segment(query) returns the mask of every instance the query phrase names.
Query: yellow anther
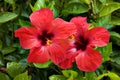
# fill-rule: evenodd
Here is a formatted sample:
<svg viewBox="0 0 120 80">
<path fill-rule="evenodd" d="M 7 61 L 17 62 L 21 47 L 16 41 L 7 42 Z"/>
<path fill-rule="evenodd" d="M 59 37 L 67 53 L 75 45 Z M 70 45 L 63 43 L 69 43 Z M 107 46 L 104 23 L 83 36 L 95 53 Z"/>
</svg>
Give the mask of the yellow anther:
<svg viewBox="0 0 120 80">
<path fill-rule="evenodd" d="M 71 40 L 75 40 L 75 36 L 73 35 L 71 35 L 70 38 Z"/>
<path fill-rule="evenodd" d="M 48 39 L 47 41 L 47 45 L 50 46 L 52 43 L 52 41 Z"/>
</svg>

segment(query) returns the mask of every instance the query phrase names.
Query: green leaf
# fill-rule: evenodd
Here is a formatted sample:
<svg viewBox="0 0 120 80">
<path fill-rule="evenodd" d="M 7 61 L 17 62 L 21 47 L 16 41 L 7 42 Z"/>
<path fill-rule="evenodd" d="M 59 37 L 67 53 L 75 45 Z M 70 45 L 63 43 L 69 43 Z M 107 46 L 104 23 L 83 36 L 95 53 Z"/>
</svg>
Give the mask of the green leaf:
<svg viewBox="0 0 120 80">
<path fill-rule="evenodd" d="M 14 78 L 15 77 L 20 74 L 23 70 L 22 66 L 18 63 L 14 62 L 8 62 L 7 65 L 7 71 L 10 76 Z"/>
<path fill-rule="evenodd" d="M 74 80 L 78 75 L 78 73 L 72 70 L 63 70 L 62 72 L 64 76 L 68 78 L 68 80 Z"/>
<path fill-rule="evenodd" d="M 4 54 L 2 55 L 5 55 L 12 52 L 16 50 L 16 48 L 9 46 L 4 48 L 3 48 L 1 52 Z"/>
<path fill-rule="evenodd" d="M 120 80 L 120 77 L 116 74 L 112 72 L 108 72 L 108 76 L 109 76 L 111 80 Z"/>
<path fill-rule="evenodd" d="M 26 58 L 24 58 L 20 60 L 19 63 L 20 64 L 22 65 L 22 69 L 25 70 L 27 68 L 28 64 Z"/>
<path fill-rule="evenodd" d="M 95 26 L 101 26 L 106 28 L 109 29 L 113 27 L 111 24 L 111 15 L 106 15 L 108 16 L 105 16 L 98 18 L 96 22 L 98 24 Z"/>
<path fill-rule="evenodd" d="M 120 34 L 116 32 L 110 32 L 111 39 L 113 43 L 118 45 L 119 47 L 120 45 Z"/>
<path fill-rule="evenodd" d="M 6 55 L 8 56 L 4 56 L 4 59 L 8 61 L 15 61 L 13 62 L 17 61 L 18 57 L 17 59 L 14 55 Z"/>
<path fill-rule="evenodd" d="M 49 77 L 49 80 L 67 80 L 66 77 L 65 77 L 62 75 L 53 75 Z"/>
<path fill-rule="evenodd" d="M 98 17 L 98 13 L 100 12 L 101 4 L 98 0 L 92 0 L 91 2 L 91 6 L 92 10 L 93 14 L 92 12 L 94 18 Z"/>
<path fill-rule="evenodd" d="M 108 1 L 105 0 L 98 0 L 102 3 L 104 4 Z"/>
<path fill-rule="evenodd" d="M 11 79 L 7 76 L 9 75 L 3 74 L 5 73 L 0 72 L 0 80 L 9 80 Z"/>
<path fill-rule="evenodd" d="M 38 10 L 39 9 L 43 8 L 45 5 L 45 0 L 37 0 L 34 6 L 34 9 Z"/>
<path fill-rule="evenodd" d="M 31 76 L 28 76 L 28 71 L 26 71 L 26 72 L 18 75 L 13 79 L 15 80 L 31 80 Z"/>
<path fill-rule="evenodd" d="M 30 22 L 19 19 L 19 23 L 21 27 L 27 26 L 31 26 L 30 23 Z"/>
<path fill-rule="evenodd" d="M 53 10 L 54 8 L 55 3 L 56 2 L 53 1 L 49 2 L 49 5 L 45 7 L 51 8 L 49 9 Z"/>
<path fill-rule="evenodd" d="M 111 61 L 114 62 L 115 62 L 120 65 L 120 56 L 118 57 L 112 58 Z"/>
<path fill-rule="evenodd" d="M 98 50 L 102 53 L 102 57 L 103 61 L 102 59 L 103 62 L 110 60 L 110 55 L 112 52 L 112 43 L 109 43 L 107 46 L 103 47 L 98 47 L 97 50 Z"/>
<path fill-rule="evenodd" d="M 114 62 L 112 63 L 116 65 L 113 66 L 115 66 L 119 65 L 120 66 L 120 51 L 119 48 L 115 48 L 117 47 L 113 48 L 113 51 L 111 55 L 111 61 Z M 119 69 L 120 71 L 120 67 L 119 67 L 118 67 Z M 118 64 L 116 64 L 116 63 L 117 63 Z"/>
<path fill-rule="evenodd" d="M 105 73 L 99 76 L 98 76 L 96 80 L 101 80 L 104 76 L 108 76 L 111 80 L 120 80 L 120 77 L 116 74 L 112 72 L 107 72 L 109 73 Z"/>
<path fill-rule="evenodd" d="M 40 68 L 48 68 L 52 62 L 50 61 L 47 62 L 42 64 L 35 64 L 34 62 L 35 67 Z"/>
<path fill-rule="evenodd" d="M 4 23 L 13 19 L 17 17 L 18 15 L 14 13 L 10 12 L 3 12 L 5 13 L 0 13 L 0 23 Z"/>
<path fill-rule="evenodd" d="M 94 72 L 85 72 L 85 78 L 91 80 L 96 80 L 96 77 Z"/>
<path fill-rule="evenodd" d="M 58 10 L 55 8 L 53 8 L 54 18 L 57 18 L 59 15 L 59 10 Z"/>
<path fill-rule="evenodd" d="M 2 41 L 0 39 L 0 50 L 2 47 Z"/>
<path fill-rule="evenodd" d="M 115 10 L 120 9 L 120 3 L 114 2 L 110 2 L 108 3 L 107 3 L 104 5 L 103 6 L 101 10 L 100 11 L 99 17 L 100 15 L 100 17 L 110 14 L 115 11 Z"/>
<path fill-rule="evenodd" d="M 87 4 L 90 4 L 90 0 L 80 0 L 83 2 Z"/>
<path fill-rule="evenodd" d="M 45 7 L 45 0 L 37 0 L 34 6 L 34 8 L 30 3 L 30 6 L 32 10 L 33 11 L 38 10 Z"/>
<path fill-rule="evenodd" d="M 32 4 L 29 4 L 32 11 L 35 11 L 34 6 L 33 8 Z"/>
<path fill-rule="evenodd" d="M 0 66 L 4 66 L 4 62 L 3 55 L 0 51 Z"/>
<path fill-rule="evenodd" d="M 15 1 L 13 0 L 6 0 L 4 1 L 10 4 L 14 4 Z"/>
<path fill-rule="evenodd" d="M 65 7 L 62 12 L 64 13 L 62 14 L 78 14 L 87 12 L 89 9 L 87 5 L 86 7 L 86 5 L 79 2 L 71 2 L 73 3 L 69 3 L 65 5 Z"/>
<path fill-rule="evenodd" d="M 112 17 L 111 22 L 111 24 L 116 25 L 120 25 L 120 18 L 116 17 Z"/>
</svg>

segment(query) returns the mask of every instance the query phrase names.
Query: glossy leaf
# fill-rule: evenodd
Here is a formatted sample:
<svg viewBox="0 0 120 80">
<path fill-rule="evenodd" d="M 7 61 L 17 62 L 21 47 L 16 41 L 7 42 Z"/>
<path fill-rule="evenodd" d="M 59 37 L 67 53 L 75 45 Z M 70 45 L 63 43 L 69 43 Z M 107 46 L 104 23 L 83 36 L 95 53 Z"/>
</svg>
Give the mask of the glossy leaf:
<svg viewBox="0 0 120 80">
<path fill-rule="evenodd" d="M 62 75 L 53 75 L 49 77 L 49 80 L 67 80 L 67 78 Z"/>
<path fill-rule="evenodd" d="M 40 68 L 48 68 L 52 62 L 50 61 L 47 62 L 42 64 L 35 64 L 34 62 L 35 67 Z"/>
<path fill-rule="evenodd" d="M 110 32 L 112 42 L 115 44 L 118 44 L 116 45 L 120 46 L 120 34 L 116 32 Z"/>
<path fill-rule="evenodd" d="M 22 64 L 22 69 L 25 70 L 25 67 L 26 69 L 28 64 L 26 58 L 24 58 L 20 60 L 19 63 L 21 66 Z"/>
<path fill-rule="evenodd" d="M 0 13 L 0 23 L 4 23 L 13 19 L 17 17 L 17 14 L 10 12 L 3 12 L 5 13 Z"/>
<path fill-rule="evenodd" d="M 96 77 L 94 72 L 85 72 L 85 78 L 91 80 L 96 80 Z"/>
<path fill-rule="evenodd" d="M 20 74 L 23 70 L 21 65 L 19 63 L 13 62 L 8 62 L 7 65 L 7 71 L 10 76 L 14 78 L 15 77 Z"/>
<path fill-rule="evenodd" d="M 0 80 L 10 80 L 10 78 L 8 77 L 9 76 L 4 73 L 0 72 Z"/>
<path fill-rule="evenodd" d="M 62 12 L 64 13 L 62 14 L 78 14 L 87 12 L 89 8 L 88 9 L 88 5 L 87 7 L 86 5 L 79 2 L 71 2 L 73 3 L 66 4 L 65 7 Z"/>
<path fill-rule="evenodd" d="M 49 5 L 45 7 L 51 8 L 49 9 L 53 10 L 54 8 L 55 3 L 56 2 L 53 1 L 49 2 Z"/>
<path fill-rule="evenodd" d="M 2 53 L 0 51 L 0 66 L 4 66 L 4 59 L 2 58 L 4 58 Z"/>
<path fill-rule="evenodd" d="M 95 14 L 98 14 L 100 12 L 101 4 L 98 0 L 94 0 L 90 2 L 92 3 L 90 4 L 92 8 L 92 12 L 94 13 L 91 14 L 94 14 L 93 17 L 97 18 L 98 15 Z"/>
<path fill-rule="evenodd" d="M 107 1 L 108 0 L 98 0 L 102 3 L 105 4 Z"/>
<path fill-rule="evenodd" d="M 98 76 L 96 80 L 101 80 L 104 76 L 108 76 L 111 80 L 120 80 L 120 77 L 116 74 L 112 72 L 107 72 L 109 73 L 105 73 L 99 76 Z"/>
<path fill-rule="evenodd" d="M 13 61 L 13 62 L 17 61 L 17 58 L 13 55 L 8 55 L 3 58 L 8 61 Z"/>
<path fill-rule="evenodd" d="M 113 58 L 110 60 L 113 62 L 115 62 L 120 65 L 120 56 L 117 57 Z"/>
<path fill-rule="evenodd" d="M 13 0 L 3 0 L 6 2 L 10 4 L 14 4 L 15 1 Z"/>
<path fill-rule="evenodd" d="M 113 64 L 114 66 L 118 66 L 119 69 L 120 69 L 120 67 L 119 66 L 120 66 L 120 51 L 119 48 L 117 49 L 115 48 L 113 50 L 112 54 L 111 54 L 111 62 L 115 63 Z M 115 65 L 114 64 L 115 64 Z M 119 65 L 119 66 L 118 66 Z"/>
<path fill-rule="evenodd" d="M 55 18 L 59 16 L 59 10 L 58 10 L 55 8 L 53 8 L 54 18 L 55 16 Z"/>
<path fill-rule="evenodd" d="M 73 80 L 77 77 L 78 73 L 72 70 L 63 70 L 62 72 L 64 76 L 68 78 L 68 80 Z"/>
<path fill-rule="evenodd" d="M 30 6 L 32 10 L 33 11 L 38 10 L 45 7 L 45 0 L 37 0 L 34 6 L 34 8 L 30 3 Z"/>
<path fill-rule="evenodd" d="M 96 22 L 98 24 L 95 26 L 100 26 L 104 27 L 108 29 L 110 29 L 114 26 L 111 25 L 111 15 L 106 15 L 108 16 L 105 16 L 98 18 Z"/>
<path fill-rule="evenodd" d="M 12 52 L 16 50 L 16 48 L 10 46 L 8 47 L 3 48 L 1 52 L 4 54 L 2 55 L 5 55 Z"/>
<path fill-rule="evenodd" d="M 87 4 L 90 4 L 90 0 L 80 0 L 83 2 Z"/>
<path fill-rule="evenodd" d="M 30 22 L 19 19 L 19 23 L 21 27 L 25 27 L 23 26 L 27 27 L 25 26 L 31 26 L 30 23 Z"/>
<path fill-rule="evenodd" d="M 111 22 L 111 24 L 116 25 L 120 25 L 120 18 L 116 17 L 112 17 Z"/>
<path fill-rule="evenodd" d="M 103 6 L 101 10 L 99 15 L 100 17 L 110 14 L 115 11 L 115 10 L 120 9 L 120 3 L 114 2 L 109 2 L 111 3 L 107 3 L 104 5 Z"/>
<path fill-rule="evenodd" d="M 28 76 L 28 71 L 27 71 L 23 73 L 18 75 L 13 79 L 15 80 L 31 80 L 31 76 Z"/>
<path fill-rule="evenodd" d="M 1 40 L 0 41 L 0 50 L 2 48 L 2 44 L 3 44 Z"/>
<path fill-rule="evenodd" d="M 102 55 L 102 59 L 104 59 L 102 61 L 104 62 L 110 60 L 110 55 L 112 52 L 112 43 L 110 43 L 106 46 L 104 47 L 100 47 L 96 49 L 100 51 Z"/>
</svg>

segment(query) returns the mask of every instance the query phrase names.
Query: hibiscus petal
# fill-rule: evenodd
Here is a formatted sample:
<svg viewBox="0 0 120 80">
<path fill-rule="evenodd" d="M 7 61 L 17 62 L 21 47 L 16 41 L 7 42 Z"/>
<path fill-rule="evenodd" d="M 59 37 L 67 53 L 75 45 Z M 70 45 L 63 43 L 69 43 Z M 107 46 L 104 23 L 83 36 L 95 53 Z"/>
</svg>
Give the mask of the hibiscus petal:
<svg viewBox="0 0 120 80">
<path fill-rule="evenodd" d="M 59 23 L 56 23 L 57 27 L 55 28 L 53 32 L 54 32 L 55 36 L 55 39 L 63 39 L 67 38 L 73 34 L 77 33 L 76 32 L 76 26 L 72 23 L 63 21 L 59 21 L 62 23 L 57 22 Z M 58 24 L 60 25 L 57 25 Z"/>
<path fill-rule="evenodd" d="M 59 65 L 61 69 L 67 69 L 72 67 L 72 60 L 70 59 L 66 59 L 59 64 Z"/>
<path fill-rule="evenodd" d="M 53 14 L 51 10 L 46 8 L 42 8 L 42 9 L 36 11 L 31 14 L 30 17 L 31 24 L 36 27 L 43 29 L 45 29 L 49 28 L 51 23 L 53 19 Z"/>
<path fill-rule="evenodd" d="M 15 37 L 18 37 L 20 39 L 20 43 L 23 48 L 28 49 L 29 49 L 36 46 L 41 46 L 40 41 L 39 42 L 36 36 L 37 34 L 37 29 L 36 28 L 26 27 L 22 27 L 24 28 L 19 28 L 19 29 L 15 31 Z"/>
<path fill-rule="evenodd" d="M 30 54 L 28 56 L 27 60 L 28 62 L 39 63 L 43 63 L 47 62 L 50 58 L 49 53 L 47 49 L 47 47 L 38 47 L 36 48 L 37 47 L 33 48 L 30 50 Z"/>
<path fill-rule="evenodd" d="M 65 22 L 64 20 L 60 18 L 57 18 L 52 21 L 52 26 L 51 27 L 48 31 L 48 33 L 54 32 L 52 31 L 62 23 Z"/>
<path fill-rule="evenodd" d="M 72 22 L 76 25 L 77 29 L 77 32 L 78 30 L 77 34 L 81 34 L 82 35 L 87 29 L 88 31 L 88 27 L 91 25 L 88 23 L 87 22 L 86 17 L 85 17 L 77 16 L 79 17 L 75 17 L 70 20 L 70 22 Z"/>
<path fill-rule="evenodd" d="M 73 67 L 72 66 L 73 61 L 74 62 L 76 55 L 77 55 L 76 50 L 75 48 L 72 48 L 68 50 L 65 55 L 65 60 L 63 61 L 59 64 L 57 64 L 61 67 L 59 68 L 66 69 Z"/>
<path fill-rule="evenodd" d="M 87 32 L 86 31 L 85 38 L 88 38 L 90 42 L 89 41 L 90 45 L 95 46 L 100 46 L 98 47 L 106 46 L 109 41 L 110 37 L 110 35 L 107 29 L 106 29 L 102 27 L 98 27 L 94 28 L 90 30 Z"/>
<path fill-rule="evenodd" d="M 65 58 L 65 52 L 69 47 L 69 41 L 66 39 L 62 40 L 54 40 L 51 46 L 47 46 L 50 48 L 48 48 L 50 53 L 51 60 L 56 64 L 58 64 L 64 60 Z"/>
<path fill-rule="evenodd" d="M 56 27 L 62 23 L 65 22 L 64 20 L 60 18 L 57 18 L 53 20 L 52 25 Z"/>
<path fill-rule="evenodd" d="M 96 50 L 93 50 L 93 49 L 89 47 L 85 50 L 87 51 L 79 51 L 79 55 L 76 57 L 76 63 L 79 69 L 87 72 L 91 72 L 96 70 L 100 65 L 102 62 L 102 57 L 100 53 Z"/>
</svg>

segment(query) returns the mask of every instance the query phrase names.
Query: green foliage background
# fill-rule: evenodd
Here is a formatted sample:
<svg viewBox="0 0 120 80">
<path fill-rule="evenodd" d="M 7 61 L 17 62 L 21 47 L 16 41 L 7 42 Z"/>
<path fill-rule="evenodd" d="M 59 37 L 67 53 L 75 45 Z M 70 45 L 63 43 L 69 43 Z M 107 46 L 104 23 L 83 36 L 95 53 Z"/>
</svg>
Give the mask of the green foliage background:
<svg viewBox="0 0 120 80">
<path fill-rule="evenodd" d="M 120 80 L 120 0 L 0 0 L 0 80 Z M 110 33 L 110 43 L 106 46 L 101 48 L 99 47 L 95 48 L 98 50 L 102 53 L 103 58 L 103 62 L 101 66 L 94 72 L 85 72 L 81 71 L 77 68 L 75 64 L 74 65 L 71 69 L 67 70 L 62 70 L 51 62 L 48 62 L 44 64 L 39 64 L 27 63 L 26 59 L 29 52 L 29 50 L 26 50 L 22 49 L 17 38 L 14 37 L 14 31 L 19 28 L 24 26 L 28 26 L 32 25 L 30 23 L 29 16 L 32 12 L 42 8 L 50 8 L 54 13 L 54 17 L 60 17 L 68 22 L 72 17 L 77 16 L 83 16 L 87 17 L 88 22 L 92 24 L 91 28 L 92 27 L 100 26 L 104 27 L 108 29 Z"/>
</svg>

